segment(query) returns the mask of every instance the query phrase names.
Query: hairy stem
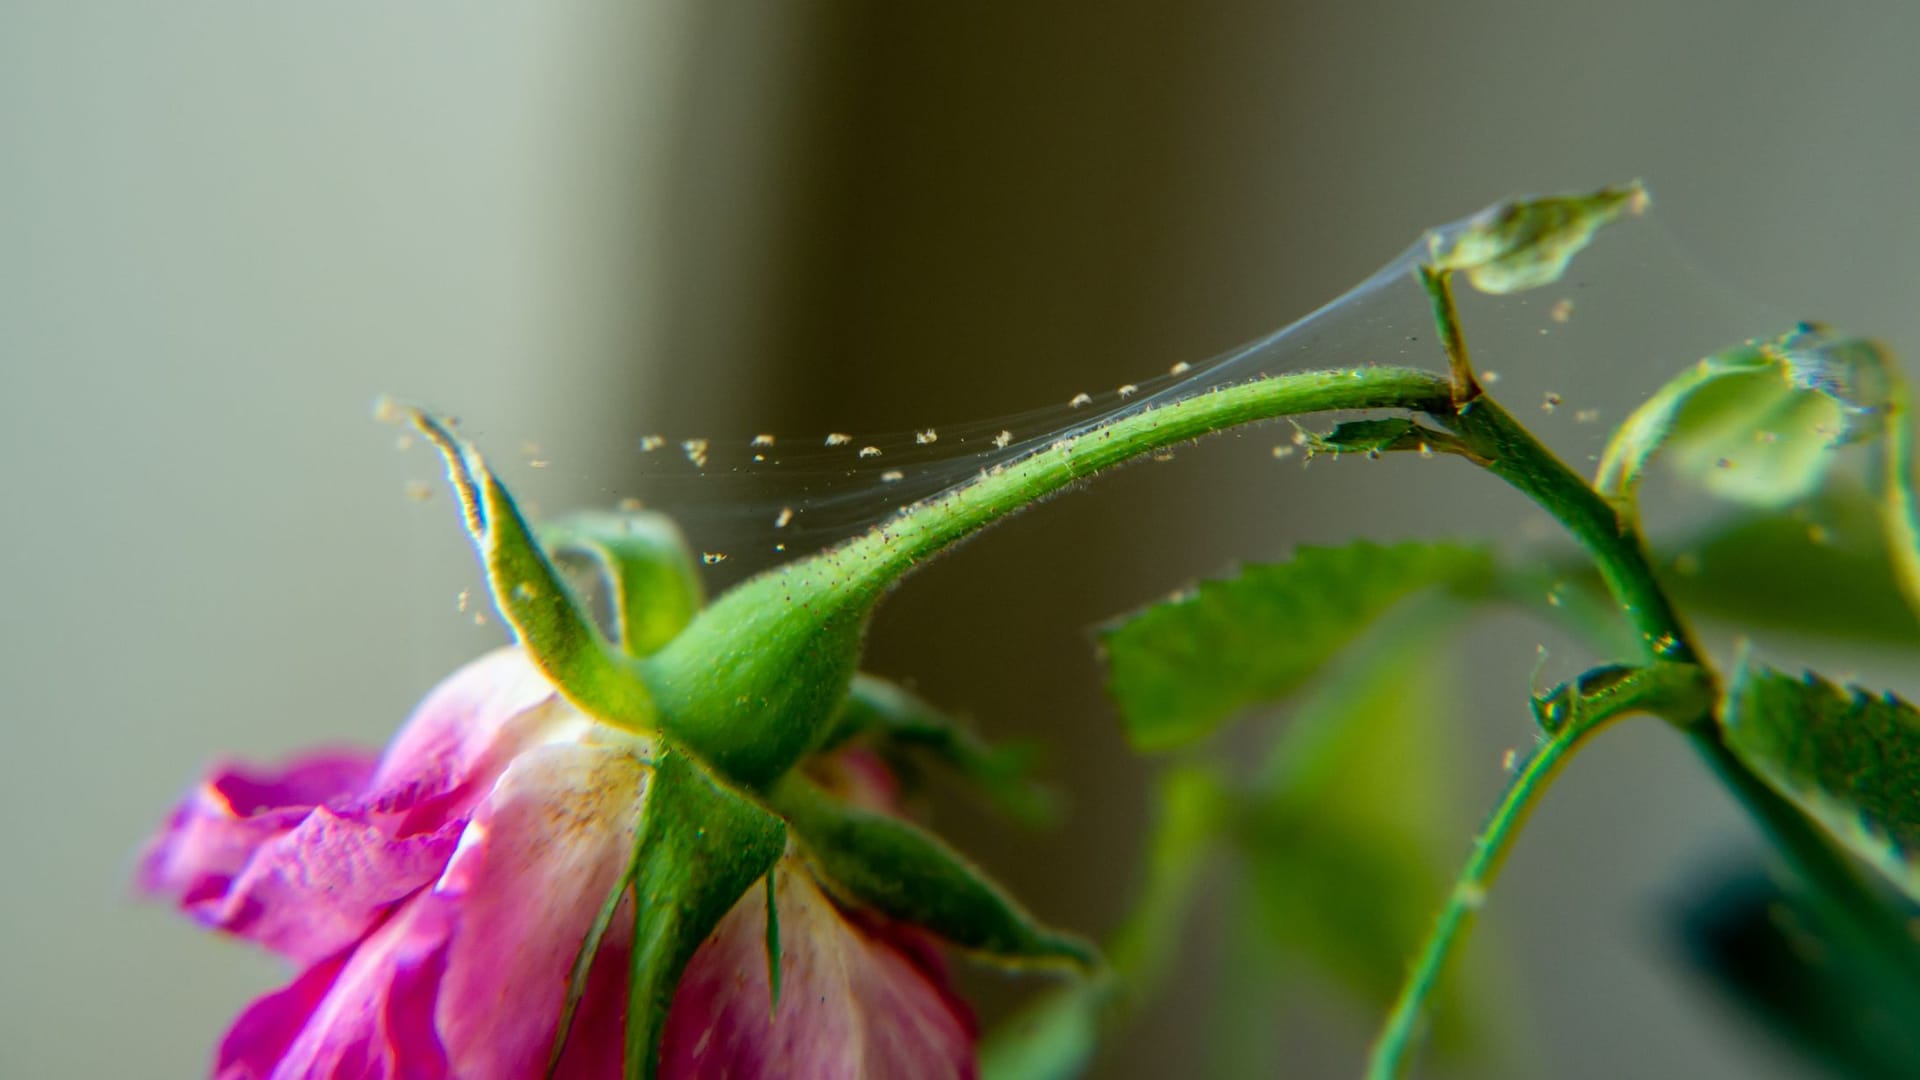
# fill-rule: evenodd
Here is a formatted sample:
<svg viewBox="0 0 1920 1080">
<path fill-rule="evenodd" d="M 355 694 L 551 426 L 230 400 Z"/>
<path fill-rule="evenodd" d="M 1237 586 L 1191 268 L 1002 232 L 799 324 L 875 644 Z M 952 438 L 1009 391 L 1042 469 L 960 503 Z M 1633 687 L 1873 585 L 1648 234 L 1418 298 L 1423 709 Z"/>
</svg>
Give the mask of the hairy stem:
<svg viewBox="0 0 1920 1080">
<path fill-rule="evenodd" d="M 986 470 L 975 480 L 916 504 L 894 519 L 807 562 L 807 573 L 816 580 L 875 596 L 920 562 L 996 520 L 1059 491 L 1097 471 L 1210 434 L 1258 421 L 1327 411 L 1393 409 L 1421 412 L 1450 411 L 1448 381 L 1431 371 L 1383 366 L 1284 374 L 1228 385 L 1125 415 L 1062 438 L 1024 458 Z"/>
</svg>

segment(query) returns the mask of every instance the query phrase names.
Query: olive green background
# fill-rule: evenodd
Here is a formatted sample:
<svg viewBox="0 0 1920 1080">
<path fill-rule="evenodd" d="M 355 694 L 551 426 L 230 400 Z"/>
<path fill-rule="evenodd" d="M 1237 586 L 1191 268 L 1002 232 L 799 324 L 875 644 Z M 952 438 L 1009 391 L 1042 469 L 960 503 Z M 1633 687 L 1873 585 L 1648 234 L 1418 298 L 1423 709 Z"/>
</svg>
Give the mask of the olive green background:
<svg viewBox="0 0 1920 1080">
<path fill-rule="evenodd" d="M 638 432 L 892 431 L 1056 403 L 1202 357 L 1296 317 L 1363 277 L 1419 233 L 1505 195 L 1645 177 L 1659 205 L 1643 239 L 1596 252 L 1550 388 L 1611 417 L 1712 343 L 1818 316 L 1920 352 L 1920 82 L 1911 5 L 1539 4 L 238 3 L 7 2 L 0 10 L 0 566 L 0 1077 L 194 1076 L 236 1008 L 283 977 L 272 963 L 127 895 L 136 848 L 204 763 L 221 753 L 268 759 L 316 742 L 380 743 L 433 681 L 499 637 L 454 609 L 476 577 L 445 495 L 405 497 L 434 467 L 368 419 L 374 395 L 389 391 L 454 412 L 542 508 L 601 503 L 629 489 Z M 1028 837 L 956 811 L 952 832 L 1048 917 L 1099 932 L 1114 924 L 1133 873 L 1147 767 L 1127 757 L 1100 691 L 1089 626 L 1240 557 L 1276 557 L 1295 541 L 1537 526 L 1528 509 L 1455 464 L 1403 462 L 1278 469 L 1263 433 L 1125 472 L 1023 517 L 924 572 L 882 610 L 870 662 L 998 731 L 1043 733 L 1075 814 L 1060 832 Z M 1602 740 L 1534 822 L 1475 939 L 1514 989 L 1492 1004 L 1526 1030 L 1500 1073 L 1573 1077 L 1800 1075 L 1677 972 L 1661 947 L 1661 901 L 1747 830 L 1676 740 L 1645 724 Z M 1461 837 L 1498 784 L 1500 751 L 1528 737 L 1522 695 L 1539 633 L 1500 622 L 1467 640 L 1480 657 L 1460 734 Z M 1187 1075 L 1204 1056 L 1216 936 L 1197 928 L 1179 993 L 1117 1039 L 1098 1076 Z M 1326 1002 L 1276 1016 L 1294 1076 L 1352 1076 L 1371 1020 Z M 1481 363 L 1505 367 L 1527 416 L 1545 384 L 1522 374 L 1546 324 L 1538 307 L 1487 315 Z M 1592 448 L 1562 411 L 1542 427 L 1571 456 Z M 1841 664 L 1898 686 L 1898 665 L 1850 655 Z"/>
</svg>

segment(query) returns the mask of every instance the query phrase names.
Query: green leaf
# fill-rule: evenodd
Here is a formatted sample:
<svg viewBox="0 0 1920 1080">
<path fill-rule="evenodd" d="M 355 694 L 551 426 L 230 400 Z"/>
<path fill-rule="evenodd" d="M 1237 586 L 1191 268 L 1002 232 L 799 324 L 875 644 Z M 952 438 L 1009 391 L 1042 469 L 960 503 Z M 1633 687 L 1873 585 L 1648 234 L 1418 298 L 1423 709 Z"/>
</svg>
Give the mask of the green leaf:
<svg viewBox="0 0 1920 1080">
<path fill-rule="evenodd" d="M 1444 272 L 1465 271 L 1474 287 L 1485 293 L 1506 294 L 1550 284 L 1560 278 L 1570 260 L 1589 243 L 1597 230 L 1625 212 L 1639 213 L 1649 202 L 1644 188 L 1637 181 L 1623 187 L 1605 188 L 1587 195 L 1550 197 L 1515 201 L 1496 206 L 1470 220 L 1463 230 L 1429 235 L 1430 269 Z"/>
<path fill-rule="evenodd" d="M 1241 709 L 1275 700 L 1292 691 L 1387 611 L 1411 595 L 1441 586 L 1470 592 L 1484 590 L 1494 571 L 1492 556 L 1485 549 L 1448 544 L 1408 543 L 1386 546 L 1362 542 L 1339 548 L 1302 548 L 1290 562 L 1247 566 L 1232 580 L 1204 582 L 1191 594 L 1152 607 L 1102 631 L 1110 671 L 1109 686 L 1134 745 L 1143 750 L 1165 750 L 1197 741 Z"/>
<path fill-rule="evenodd" d="M 1041 925 L 981 871 L 932 835 L 901 819 L 856 808 L 829 795 L 797 773 L 783 780 L 771 794 L 775 805 L 803 841 L 823 883 L 842 900 L 924 928 L 957 947 L 1008 968 L 1063 967 L 1091 972 L 1101 964 L 1096 950 L 1082 939 Z"/>
<path fill-rule="evenodd" d="M 1302 958 L 1372 1010 L 1383 1012 L 1393 1003 L 1410 958 L 1417 953 L 1449 888 L 1445 864 L 1465 836 L 1451 811 L 1457 804 L 1449 787 L 1448 705 L 1458 691 L 1445 645 L 1454 614 L 1438 603 L 1401 617 L 1341 664 L 1318 694 L 1301 706 L 1263 771 L 1236 833 L 1265 938 L 1287 956 Z M 1442 1043 L 1462 1046 L 1471 1027 L 1466 1009 L 1440 1008 Z"/>
<path fill-rule="evenodd" d="M 1128 994 L 1138 997 L 1149 995 L 1162 979 L 1187 931 L 1185 924 L 1202 869 L 1232 823 L 1233 800 L 1212 769 L 1198 764 L 1171 768 L 1159 779 L 1155 826 L 1147 846 L 1145 880 L 1127 920 L 1116 935 L 1111 948 L 1113 970 Z"/>
<path fill-rule="evenodd" d="M 1920 898 L 1920 760 L 1920 711 L 1895 696 L 1842 688 L 1810 673 L 1799 679 L 1743 662 L 1728 691 L 1721 716 L 1727 742 L 1736 755 L 1774 790 L 1817 822 L 1851 851 L 1883 872 L 1911 897 Z"/>
<path fill-rule="evenodd" d="M 1822 912 L 1807 896 L 1785 890 L 1756 867 L 1712 881 L 1688 899 L 1679 919 L 1679 935 L 1692 963 L 1768 1032 L 1789 1042 L 1816 1064 L 1838 1075 L 1866 1078 L 1920 1076 L 1920 1032 L 1912 1021 L 1920 1011 L 1909 982 L 1889 976 L 1880 958 L 1849 947 L 1846 936 L 1832 933 Z"/>
<path fill-rule="evenodd" d="M 1071 1080 L 1085 1072 L 1097 1050 L 1100 1025 L 1108 996 L 1103 982 L 1089 981 L 1063 986 L 1041 997 L 990 1033 L 980 1047 L 980 1071 L 985 1080 Z"/>
<path fill-rule="evenodd" d="M 1772 341 L 1754 342 L 1708 357 L 1654 394 L 1621 424 L 1604 452 L 1595 487 L 1617 503 L 1629 507 L 1649 458 L 1662 451 L 1677 469 L 1720 497 L 1757 507 L 1782 507 L 1814 492 L 1834 461 L 1833 449 L 1879 435 L 1894 405 L 1889 357 L 1871 341 L 1838 338 L 1810 323 Z"/>
<path fill-rule="evenodd" d="M 1362 453 L 1377 458 L 1381 453 L 1410 451 L 1428 455 L 1437 452 L 1465 454 L 1465 447 L 1457 437 L 1449 433 L 1430 428 L 1408 418 L 1385 418 L 1340 422 L 1326 435 L 1307 435 L 1309 454 L 1328 453 L 1337 456 L 1348 453 Z"/>
<path fill-rule="evenodd" d="M 636 846 L 633 887 L 636 898 L 625 1069 L 629 1080 L 653 1077 L 657 1072 L 661 1038 L 676 989 L 692 955 L 746 891 L 772 869 L 786 847 L 786 827 L 781 819 L 750 798 L 720 783 L 684 751 L 669 747 L 657 755 Z"/>
<path fill-rule="evenodd" d="M 594 511 L 570 515 L 539 526 L 538 535 L 545 548 L 554 555 L 576 555 L 592 560 L 609 589 L 616 633 L 625 652 L 635 656 L 651 655 L 683 629 L 704 604 L 703 590 L 692 556 L 678 527 L 664 515 L 645 511 L 619 512 Z"/>
<path fill-rule="evenodd" d="M 1201 868 L 1230 824 L 1231 807 L 1220 779 L 1207 767 L 1194 765 L 1172 768 L 1160 777 L 1153 834 L 1148 843 L 1145 881 L 1127 919 L 1112 941 L 1110 970 L 1104 977 L 1076 982 L 1043 996 L 992 1033 L 982 1047 L 982 1072 L 990 1080 L 1067 1080 L 1084 1072 L 1097 1051 L 1101 1023 L 1114 1020 L 1116 1001 L 1137 1005 L 1150 997 L 1186 936 L 1189 911 Z"/>
<path fill-rule="evenodd" d="M 962 723 L 896 684 L 872 675 L 857 674 L 836 721 L 836 728 L 822 749 L 828 749 L 862 735 L 880 739 L 886 747 L 922 750 L 971 783 L 991 804 L 1015 820 L 1033 825 L 1051 821 L 1056 809 L 1052 793 L 1032 780 L 1029 773 L 1037 751 L 1029 744 L 990 745 Z"/>
<path fill-rule="evenodd" d="M 443 420 L 413 408 L 405 415 L 440 448 L 496 605 L 534 661 L 562 693 L 584 711 L 606 722 L 636 730 L 651 730 L 658 714 L 653 699 L 636 665 L 604 639 L 539 545 L 510 495 L 487 466 L 476 449 Z"/>
<path fill-rule="evenodd" d="M 1730 620 L 1744 626 L 1769 627 L 1854 640 L 1920 645 L 1920 623 L 1903 600 L 1899 578 L 1873 497 L 1853 486 L 1830 485 L 1818 496 L 1788 510 L 1745 512 L 1708 527 L 1691 539 L 1666 547 L 1660 560 L 1662 582 L 1685 611 Z"/>
</svg>

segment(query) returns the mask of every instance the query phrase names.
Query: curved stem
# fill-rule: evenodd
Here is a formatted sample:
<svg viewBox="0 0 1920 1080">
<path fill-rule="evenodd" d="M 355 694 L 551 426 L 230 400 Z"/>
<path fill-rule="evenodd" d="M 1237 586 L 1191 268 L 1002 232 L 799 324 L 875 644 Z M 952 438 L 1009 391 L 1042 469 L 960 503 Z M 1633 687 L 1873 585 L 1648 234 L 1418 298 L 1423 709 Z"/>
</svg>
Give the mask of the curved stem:
<svg viewBox="0 0 1920 1080">
<path fill-rule="evenodd" d="M 1638 527 L 1549 451 L 1490 397 L 1456 388 L 1457 411 L 1432 416 L 1460 437 L 1468 454 L 1553 515 L 1587 551 L 1636 634 L 1645 660 L 1695 666 L 1698 682 L 1694 692 L 1657 711 L 1683 731 L 1834 917 L 1835 931 L 1887 964 L 1908 985 L 1920 987 L 1920 955 L 1901 918 L 1818 828 L 1773 791 L 1728 749 L 1717 721 L 1718 683 L 1653 573 Z M 1451 947 L 1468 924 L 1530 804 L 1577 744 L 1624 709 L 1568 722 L 1528 762 L 1495 809 L 1376 1046 L 1368 1076 L 1384 1080 L 1400 1075 L 1421 1008 L 1437 979 Z M 1423 275 L 1454 370 L 1469 369 L 1445 275 Z"/>
<path fill-rule="evenodd" d="M 1455 884 L 1395 1002 L 1387 1022 L 1374 1044 L 1367 1069 L 1368 1080 L 1393 1080 L 1402 1075 L 1426 1001 L 1432 993 L 1452 951 L 1482 904 L 1513 842 L 1540 795 L 1574 750 L 1590 735 L 1619 713 L 1573 721 L 1535 749 L 1514 775 L 1477 838 L 1472 854 L 1456 879 Z"/>
<path fill-rule="evenodd" d="M 1558 520 L 1589 554 L 1626 619 L 1637 633 L 1644 659 L 1697 663 L 1699 652 L 1655 576 L 1638 531 L 1578 475 L 1551 453 L 1494 400 L 1483 394 L 1452 416 L 1439 417 L 1493 473 L 1529 497 Z"/>
<path fill-rule="evenodd" d="M 1221 387 L 1119 416 L 1063 437 L 1025 457 L 984 470 L 978 478 L 906 508 L 898 517 L 815 557 L 775 571 L 774 575 L 805 579 L 795 596 L 830 593 L 873 600 L 919 563 L 999 519 L 1059 491 L 1097 471 L 1210 434 L 1259 421 L 1326 411 L 1391 409 L 1421 412 L 1451 412 L 1447 379 L 1425 370 L 1380 366 L 1274 375 Z"/>
</svg>

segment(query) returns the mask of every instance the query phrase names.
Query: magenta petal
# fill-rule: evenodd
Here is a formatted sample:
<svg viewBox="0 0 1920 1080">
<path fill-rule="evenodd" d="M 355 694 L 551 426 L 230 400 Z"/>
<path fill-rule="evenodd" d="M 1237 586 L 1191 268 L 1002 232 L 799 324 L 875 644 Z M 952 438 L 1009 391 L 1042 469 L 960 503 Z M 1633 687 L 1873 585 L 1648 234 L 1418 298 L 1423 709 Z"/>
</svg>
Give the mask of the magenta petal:
<svg viewBox="0 0 1920 1080">
<path fill-rule="evenodd" d="M 311 812 L 294 828 L 262 845 L 248 866 L 220 899 L 189 906 L 194 913 L 213 925 L 255 941 L 300 963 L 315 961 L 357 941 L 384 910 L 436 877 L 458 843 L 461 823 L 452 822 L 432 834 L 392 839 L 379 827 L 344 819 L 322 807 Z"/>
<path fill-rule="evenodd" d="M 895 1077 L 940 1080 L 977 1076 L 973 1024 L 968 1010 L 927 966 L 845 918 L 821 891 L 801 863 L 789 857 L 776 875 L 783 959 L 783 989 L 778 1009 L 770 1016 L 764 933 L 764 888 L 750 889 L 697 953 L 679 987 L 664 1035 L 661 1076 L 669 1080 L 777 1076 L 794 1080 L 888 1080 Z"/>
<path fill-rule="evenodd" d="M 136 880 L 139 887 L 154 894 L 174 896 L 187 905 L 224 893 L 232 877 L 243 870 L 261 844 L 299 823 L 315 806 L 345 801 L 357 795 L 373 772 L 375 761 L 371 754 L 345 751 L 316 754 L 299 759 L 280 770 L 249 770 L 242 767 L 219 767 L 189 795 L 142 854 Z"/>
<path fill-rule="evenodd" d="M 415 898 L 353 950 L 316 964 L 284 989 L 260 999 L 244 1011 L 221 1045 L 215 1066 L 217 1080 L 450 1080 L 453 1076 L 431 1017 L 445 966 L 449 925 L 436 905 L 425 895 Z"/>
<path fill-rule="evenodd" d="M 149 891 L 173 896 L 191 914 L 208 924 L 258 942 L 301 963 L 311 963 L 359 939 L 392 904 L 435 879 L 454 850 L 467 815 L 515 754 L 575 717 L 520 650 L 505 648 L 466 666 L 431 693 L 377 765 L 365 755 L 334 753 L 303 759 L 279 771 L 227 769 L 215 773 L 188 798 L 144 854 L 138 880 Z"/>
</svg>

